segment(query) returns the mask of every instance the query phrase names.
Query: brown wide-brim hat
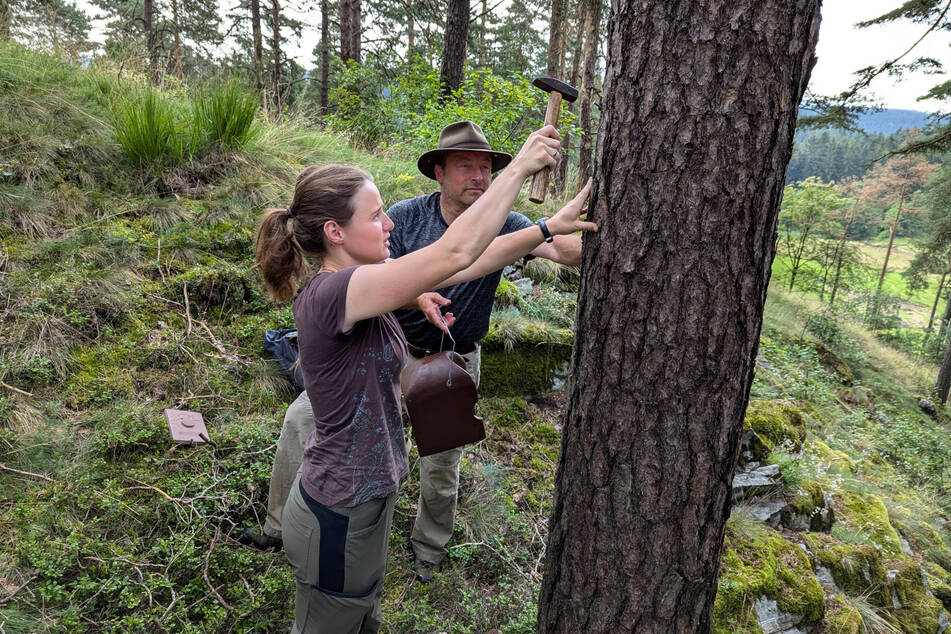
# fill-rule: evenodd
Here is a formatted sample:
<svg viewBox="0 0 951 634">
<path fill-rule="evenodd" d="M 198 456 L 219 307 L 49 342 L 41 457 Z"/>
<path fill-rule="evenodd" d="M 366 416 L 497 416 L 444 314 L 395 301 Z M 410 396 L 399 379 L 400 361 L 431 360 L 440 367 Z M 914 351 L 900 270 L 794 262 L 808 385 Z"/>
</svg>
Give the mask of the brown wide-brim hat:
<svg viewBox="0 0 951 634">
<path fill-rule="evenodd" d="M 493 150 L 480 127 L 471 121 L 461 121 L 446 126 L 440 133 L 437 144 L 437 148 L 429 151 L 420 156 L 417 163 L 420 172 L 429 178 L 435 180 L 434 166 L 447 154 L 454 151 L 464 151 L 481 152 L 491 155 L 492 165 L 491 169 L 493 173 L 505 167 L 511 162 L 512 158 L 510 154 Z"/>
</svg>

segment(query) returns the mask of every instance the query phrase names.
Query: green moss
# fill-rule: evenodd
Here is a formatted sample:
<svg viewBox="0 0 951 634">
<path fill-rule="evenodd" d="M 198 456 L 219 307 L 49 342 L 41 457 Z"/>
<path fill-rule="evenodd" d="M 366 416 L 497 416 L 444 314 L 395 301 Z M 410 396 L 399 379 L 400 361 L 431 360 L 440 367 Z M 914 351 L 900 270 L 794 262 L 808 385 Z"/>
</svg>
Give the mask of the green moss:
<svg viewBox="0 0 951 634">
<path fill-rule="evenodd" d="M 939 617 L 944 608 L 940 600 L 928 594 L 923 582 L 921 568 L 916 560 L 904 560 L 890 565 L 894 569 L 889 571 L 890 580 L 888 587 L 893 602 L 897 600 L 902 608 L 889 610 L 889 614 L 899 626 L 902 632 L 930 634 L 938 631 Z M 894 602 L 892 607 L 897 608 Z"/>
<path fill-rule="evenodd" d="M 494 300 L 495 304 L 500 307 L 520 306 L 522 302 L 520 290 L 512 282 L 503 277 L 500 281 L 495 293 Z"/>
<path fill-rule="evenodd" d="M 922 565 L 925 571 L 927 581 L 932 592 L 937 599 L 939 599 L 947 610 L 951 610 L 951 574 L 941 566 L 932 562 L 924 561 Z"/>
<path fill-rule="evenodd" d="M 889 520 L 888 512 L 881 499 L 874 494 L 857 492 L 841 491 L 836 496 L 838 517 L 852 528 L 858 530 L 867 535 L 871 543 L 881 549 L 883 556 L 890 557 L 901 557 L 901 545 L 900 538 Z"/>
<path fill-rule="evenodd" d="M 571 351 L 570 347 L 558 345 L 521 345 L 509 353 L 494 346 L 483 347 L 480 385 L 479 393 L 486 396 L 508 396 L 538 394 L 551 390 L 553 386 L 552 373 L 563 369 L 570 357 Z"/>
<path fill-rule="evenodd" d="M 823 367 L 837 375 L 845 385 L 851 385 L 855 378 L 854 374 L 850 367 L 839 357 L 833 352 L 822 344 L 816 343 L 815 346 L 818 356 L 820 362 Z"/>
<path fill-rule="evenodd" d="M 737 633 L 757 633 L 762 631 L 757 623 L 753 603 L 762 596 L 775 600 L 779 609 L 784 612 L 803 616 L 804 623 L 814 623 L 822 619 L 824 612 L 823 591 L 812 569 L 810 561 L 799 545 L 788 541 L 775 531 L 765 530 L 762 535 L 750 541 L 728 539 L 721 561 L 721 572 L 713 617 L 713 632 L 718 634 Z"/>
<path fill-rule="evenodd" d="M 879 551 L 871 544 L 851 544 L 843 543 L 831 536 L 820 533 L 807 533 L 802 536 L 813 557 L 823 566 L 829 570 L 837 586 L 848 594 L 857 596 L 869 594 L 869 600 L 880 606 L 885 606 L 885 597 L 882 591 L 885 581 L 885 571 Z"/>
<path fill-rule="evenodd" d="M 744 421 L 744 430 L 750 432 L 749 446 L 755 460 L 764 460 L 770 452 L 782 447 L 791 452 L 798 452 L 802 447 L 806 433 L 805 421 L 800 411 L 785 401 L 773 400 L 769 401 L 753 400 L 749 403 Z"/>
<path fill-rule="evenodd" d="M 859 611 L 846 601 L 843 601 L 840 597 L 834 596 L 830 597 L 824 621 L 825 632 L 828 634 L 862 634 L 864 630 L 863 620 Z"/>
<path fill-rule="evenodd" d="M 816 482 L 802 482 L 793 499 L 789 501 L 789 505 L 796 514 L 810 516 L 819 509 L 824 508 L 824 493 L 821 485 Z"/>
<path fill-rule="evenodd" d="M 834 450 L 821 441 L 813 439 L 807 442 L 806 447 L 806 451 L 813 453 L 819 457 L 819 459 L 828 464 L 827 472 L 832 474 L 853 475 L 856 473 L 856 466 L 849 456 L 842 451 Z"/>
</svg>

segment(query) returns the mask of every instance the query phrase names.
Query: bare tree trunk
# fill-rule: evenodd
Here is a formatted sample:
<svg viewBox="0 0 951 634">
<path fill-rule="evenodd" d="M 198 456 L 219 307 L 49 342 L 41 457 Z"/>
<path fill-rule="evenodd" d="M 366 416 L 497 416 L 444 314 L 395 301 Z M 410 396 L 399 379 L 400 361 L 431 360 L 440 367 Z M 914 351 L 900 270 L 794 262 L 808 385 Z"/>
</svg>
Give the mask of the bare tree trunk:
<svg viewBox="0 0 951 634">
<path fill-rule="evenodd" d="M 407 59 L 412 59 L 412 52 L 415 46 L 415 30 L 414 17 L 412 12 L 408 12 L 407 17 Z"/>
<path fill-rule="evenodd" d="M 148 59 L 149 76 L 151 81 L 154 85 L 158 85 L 160 79 L 158 67 L 158 59 L 156 39 L 153 24 L 154 10 L 153 0 L 143 0 L 143 19 Z"/>
<path fill-rule="evenodd" d="M 838 244 L 834 258 L 836 262 L 836 271 L 830 296 L 830 306 L 834 305 L 836 294 L 839 286 L 842 263 L 842 255 L 849 231 L 854 221 L 856 209 L 859 201 L 857 199 L 852 208 L 848 216 L 845 228 Z"/>
<path fill-rule="evenodd" d="M 901 189 L 899 205 L 894 221 L 890 230 L 890 236 L 885 258 L 879 280 L 877 290 L 880 294 L 883 284 L 884 278 L 886 274 L 888 264 L 893 244 L 894 238 L 897 232 L 898 225 L 901 215 L 906 186 L 903 182 Z"/>
<path fill-rule="evenodd" d="M 948 275 L 951 271 L 947 270 L 943 272 L 935 298 L 929 320 L 927 330 L 930 332 L 933 326 L 934 319 L 938 303 L 939 303 L 944 284 Z"/>
<path fill-rule="evenodd" d="M 946 404 L 951 384 L 951 340 L 946 347 L 934 390 L 936 396 L 942 404 Z"/>
<path fill-rule="evenodd" d="M 329 51 L 330 46 L 329 37 L 329 13 L 328 0 L 321 0 L 321 56 L 320 79 L 320 106 L 322 114 L 326 114 L 328 109 L 329 79 L 329 64 L 330 66 Z"/>
<path fill-rule="evenodd" d="M 263 73 L 263 51 L 261 27 L 260 5 L 258 0 L 251 0 L 252 33 L 254 53 L 254 64 L 256 88 L 261 99 L 262 108 L 266 108 L 266 102 L 264 94 Z"/>
<path fill-rule="evenodd" d="M 594 78 L 600 42 L 599 28 L 601 19 L 601 0 L 580 0 L 589 4 L 586 12 L 584 67 L 583 78 L 580 93 L 580 125 L 582 130 L 579 154 L 579 189 L 591 175 L 591 162 L 593 145 L 592 122 L 592 102 L 594 91 Z"/>
<path fill-rule="evenodd" d="M 567 0 L 552 0 L 549 31 L 549 45 L 546 72 L 549 77 L 564 79 L 561 67 L 563 53 L 565 46 L 565 15 Z"/>
<path fill-rule="evenodd" d="M 351 60 L 360 63 L 361 27 L 361 11 L 360 0 L 340 0 L 340 31 L 341 59 L 345 62 Z"/>
<path fill-rule="evenodd" d="M 280 13 L 279 0 L 272 0 L 272 31 L 273 73 L 272 77 L 273 87 L 273 105 L 276 116 L 280 119 L 282 111 L 282 71 L 281 66 L 282 54 L 280 40 Z"/>
<path fill-rule="evenodd" d="M 452 92 L 459 88 L 463 80 L 469 20 L 469 0 L 449 0 L 447 10 L 446 26 L 444 33 L 444 52 L 440 75 L 441 89 L 444 97 L 450 96 Z"/>
<path fill-rule="evenodd" d="M 485 63 L 486 43 L 486 24 L 488 9 L 487 0 L 482 0 L 482 13 L 480 18 L 481 22 L 480 44 L 479 63 L 481 65 Z"/>
<path fill-rule="evenodd" d="M 180 80 L 183 78 L 183 67 L 180 32 L 180 21 L 178 0 L 172 0 L 174 34 L 173 51 L 174 65 L 173 72 L 174 76 Z"/>
<path fill-rule="evenodd" d="M 613 0 L 608 29 L 608 52 L 591 209 L 602 230 L 585 236 L 573 365 L 539 605 L 538 633 L 620 632 L 669 633 L 709 632 L 733 477 L 754 368 L 775 241 L 778 214 L 800 99 L 809 81 L 820 20 L 820 0 L 735 0 L 726 4 L 688 0 L 644 0 L 633 10 L 619 0 Z"/>
<path fill-rule="evenodd" d="M 577 27 L 575 48 L 572 57 L 572 66 L 569 81 L 570 85 L 577 86 L 582 54 L 585 22 L 586 0 L 578 0 L 576 7 L 576 14 Z M 561 148 L 562 158 L 559 163 L 556 172 L 556 186 L 559 190 L 563 189 L 567 179 L 567 169 L 571 152 L 571 138 L 569 132 L 563 132 Z M 575 113 L 575 102 L 571 102 L 568 106 L 569 112 Z"/>
</svg>

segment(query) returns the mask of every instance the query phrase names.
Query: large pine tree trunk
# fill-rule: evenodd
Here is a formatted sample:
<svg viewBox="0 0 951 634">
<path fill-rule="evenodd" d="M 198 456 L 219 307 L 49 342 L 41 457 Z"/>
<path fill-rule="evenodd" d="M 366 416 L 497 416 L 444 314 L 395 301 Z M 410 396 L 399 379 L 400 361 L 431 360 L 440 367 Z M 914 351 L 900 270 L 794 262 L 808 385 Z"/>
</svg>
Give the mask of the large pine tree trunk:
<svg viewBox="0 0 951 634">
<path fill-rule="evenodd" d="M 272 43 L 273 65 L 272 81 L 273 83 L 273 104 L 275 113 L 278 118 L 281 116 L 282 108 L 282 74 L 281 63 L 282 55 L 280 37 L 280 13 L 279 0 L 272 0 Z"/>
<path fill-rule="evenodd" d="M 935 396 L 939 399 L 942 404 L 946 404 L 951 384 L 951 341 L 949 341 L 945 350 L 942 362 L 936 382 L 935 389 Z"/>
<path fill-rule="evenodd" d="M 591 215 L 602 231 L 585 236 L 573 367 L 539 609 L 538 632 L 709 632 L 717 584 L 718 566 L 730 504 L 731 485 L 751 382 L 776 236 L 776 224 L 799 103 L 810 74 L 818 32 L 820 0 L 650 0 L 631 4 L 613 0 Z"/>
<path fill-rule="evenodd" d="M 329 48 L 330 44 L 329 39 L 329 11 L 328 0 L 321 0 L 321 51 L 320 84 L 319 97 L 320 101 L 321 113 L 326 113 L 328 108 L 329 82 L 329 69 L 330 61 Z"/>
<path fill-rule="evenodd" d="M 588 4 L 585 11 L 586 21 L 585 47 L 582 84 L 580 92 L 580 126 L 582 130 L 579 152 L 579 188 L 591 175 L 591 162 L 593 145 L 592 122 L 592 106 L 595 72 L 600 42 L 601 0 L 580 0 Z"/>
<path fill-rule="evenodd" d="M 360 0 L 340 0 L 339 6 L 340 20 L 340 33 L 341 59 L 345 62 L 352 59 L 358 63 L 360 62 L 361 34 L 361 9 Z"/>
<path fill-rule="evenodd" d="M 448 0 L 446 26 L 444 33 L 444 53 L 440 76 L 441 88 L 444 96 L 448 96 L 460 87 L 463 79 L 469 21 L 469 0 Z"/>
<path fill-rule="evenodd" d="M 262 107 L 267 107 L 264 98 L 263 71 L 263 49 L 261 27 L 260 5 L 259 0 L 251 0 L 252 33 L 254 56 L 254 67 L 255 73 L 256 89 L 261 97 L 262 103 Z"/>
</svg>

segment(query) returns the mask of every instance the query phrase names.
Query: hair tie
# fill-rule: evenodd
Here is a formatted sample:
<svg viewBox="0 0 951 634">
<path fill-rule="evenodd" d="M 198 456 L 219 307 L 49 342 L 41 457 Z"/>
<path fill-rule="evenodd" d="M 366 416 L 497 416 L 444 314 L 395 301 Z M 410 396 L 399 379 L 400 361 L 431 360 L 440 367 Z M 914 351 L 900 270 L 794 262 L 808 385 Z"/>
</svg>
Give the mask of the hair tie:
<svg viewBox="0 0 951 634">
<path fill-rule="evenodd" d="M 295 217 L 293 212 L 290 206 L 289 206 L 284 209 L 288 218 L 293 218 Z"/>
</svg>

